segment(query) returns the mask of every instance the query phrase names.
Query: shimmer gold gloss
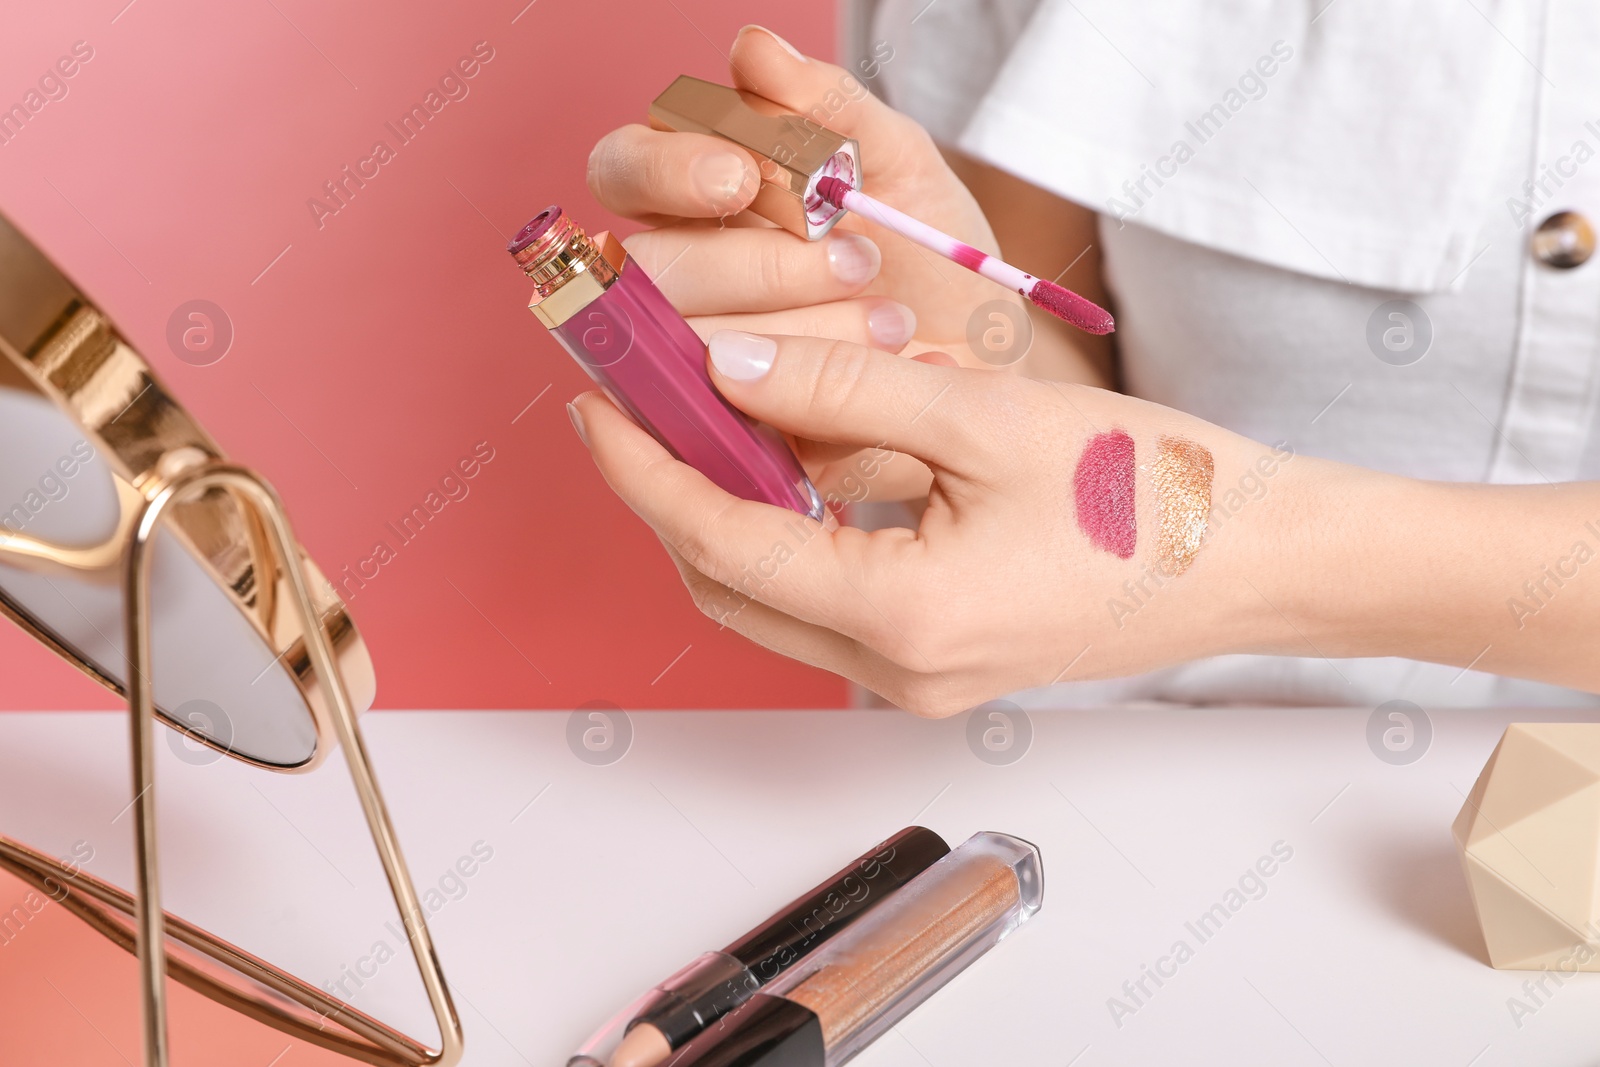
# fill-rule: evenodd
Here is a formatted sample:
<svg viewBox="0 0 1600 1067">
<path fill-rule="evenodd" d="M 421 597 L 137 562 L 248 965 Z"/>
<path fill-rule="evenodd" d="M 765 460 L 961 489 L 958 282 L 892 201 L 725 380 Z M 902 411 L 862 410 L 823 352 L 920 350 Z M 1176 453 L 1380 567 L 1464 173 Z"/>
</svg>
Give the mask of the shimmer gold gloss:
<svg viewBox="0 0 1600 1067">
<path fill-rule="evenodd" d="M 1163 435 L 1158 442 L 1157 456 L 1148 471 L 1155 495 L 1158 517 L 1157 540 L 1158 565 L 1163 575 L 1176 576 L 1189 568 L 1202 545 L 1208 524 L 1214 471 L 1213 455 L 1202 445 L 1181 437 Z"/>
<path fill-rule="evenodd" d="M 1003 834 L 983 831 L 948 853 L 879 905 L 695 1037 L 669 1060 L 671 1067 L 841 1067 L 1033 915 L 1042 904 L 1043 872 L 1038 850 L 1028 842 Z"/>
</svg>

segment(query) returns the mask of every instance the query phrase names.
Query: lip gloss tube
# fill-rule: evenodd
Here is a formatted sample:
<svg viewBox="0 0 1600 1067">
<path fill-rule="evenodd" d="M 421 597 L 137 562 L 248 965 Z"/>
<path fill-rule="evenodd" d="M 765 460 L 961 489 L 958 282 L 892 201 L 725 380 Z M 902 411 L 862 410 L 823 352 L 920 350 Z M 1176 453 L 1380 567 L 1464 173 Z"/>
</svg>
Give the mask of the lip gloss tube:
<svg viewBox="0 0 1600 1067">
<path fill-rule="evenodd" d="M 839 1067 L 896 1024 L 955 976 L 1031 917 L 1042 905 L 1043 865 L 1036 847 L 1013 836 L 986 832 L 972 836 L 884 903 L 694 1039 L 673 1058 L 671 1067 Z"/>
<path fill-rule="evenodd" d="M 742 498 L 781 506 L 821 521 L 824 503 L 781 435 L 740 413 L 719 394 L 708 376 L 704 343 L 609 231 L 590 237 L 556 206 L 551 206 L 528 222 L 507 248 L 536 287 L 529 307 L 584 370 L 638 424 L 679 459 L 696 468 L 725 491 Z"/>
<path fill-rule="evenodd" d="M 719 952 L 707 952 L 643 995 L 605 1024 L 568 1062 L 568 1067 L 652 1067 L 765 987 L 857 920 L 872 912 L 951 850 L 944 840 L 932 831 L 916 825 L 900 831 L 769 917 L 766 921 Z"/>
</svg>

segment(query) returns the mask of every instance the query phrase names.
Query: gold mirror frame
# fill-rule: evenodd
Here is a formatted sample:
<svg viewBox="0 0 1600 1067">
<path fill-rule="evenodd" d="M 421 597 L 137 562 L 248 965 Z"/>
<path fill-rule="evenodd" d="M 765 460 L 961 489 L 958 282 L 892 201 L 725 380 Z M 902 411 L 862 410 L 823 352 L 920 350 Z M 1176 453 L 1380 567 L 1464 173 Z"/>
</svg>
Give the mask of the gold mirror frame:
<svg viewBox="0 0 1600 1067">
<path fill-rule="evenodd" d="M 202 460 L 225 460 L 222 449 L 173 398 L 109 318 L 4 217 L 0 214 L 0 389 L 12 383 L 44 396 L 75 421 L 112 467 L 121 508 L 116 534 L 98 547 L 68 548 L 0 528 L 0 560 L 36 572 L 115 581 L 136 511 L 174 471 Z M 281 658 L 311 713 L 318 740 L 309 759 L 289 765 L 264 762 L 219 744 L 158 709 L 160 717 L 189 736 L 232 757 L 272 770 L 310 771 L 325 758 L 333 736 L 328 706 L 311 665 L 303 626 L 295 613 L 279 610 L 288 592 L 285 569 L 268 549 L 263 521 L 231 492 L 218 490 L 179 503 L 166 529 L 210 575 L 268 646 L 283 653 Z M 335 648 L 336 659 L 358 707 L 368 707 L 376 688 L 369 655 L 342 602 L 298 546 L 292 559 L 309 572 L 316 610 Z M 101 684 L 126 697 L 123 685 L 66 643 L 0 590 L 0 612 Z"/>
<path fill-rule="evenodd" d="M 0 560 L 22 568 L 121 581 L 130 684 L 111 678 L 0 591 L 0 611 L 86 674 L 127 698 L 130 716 L 137 885 L 133 895 L 0 835 L 0 867 L 49 894 L 94 928 L 139 958 L 145 1067 L 169 1067 L 165 981 L 169 968 L 177 981 L 284 1033 L 380 1067 L 454 1067 L 463 1051 L 461 1026 L 360 732 L 352 690 L 365 708 L 375 688 L 369 655 L 343 604 L 300 548 L 278 495 L 258 474 L 226 461 L 219 447 L 172 398 L 112 322 L 10 222 L 0 215 L 0 385 L 21 384 L 52 399 L 112 461 L 120 507 L 116 533 L 102 545 L 72 549 L 0 529 Z M 161 910 L 152 739 L 157 718 L 232 758 L 278 772 L 306 772 L 319 765 L 336 742 L 342 748 L 441 1036 L 439 1049 L 430 1048 L 218 937 Z M 288 766 L 260 761 L 189 729 L 155 706 L 151 685 L 150 548 L 158 529 L 177 538 L 204 567 L 270 647 L 278 650 L 315 724 L 316 743 L 309 758 Z"/>
</svg>

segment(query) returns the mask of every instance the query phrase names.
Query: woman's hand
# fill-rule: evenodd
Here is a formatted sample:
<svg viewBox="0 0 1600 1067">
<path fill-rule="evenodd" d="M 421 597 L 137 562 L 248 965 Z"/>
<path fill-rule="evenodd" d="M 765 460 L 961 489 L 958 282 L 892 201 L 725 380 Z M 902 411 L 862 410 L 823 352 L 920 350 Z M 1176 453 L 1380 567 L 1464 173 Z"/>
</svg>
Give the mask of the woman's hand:
<svg viewBox="0 0 1600 1067">
<path fill-rule="evenodd" d="M 1600 619 L 1600 515 L 1600 483 L 1500 487 L 1419 482 L 1294 454 L 1292 442 L 1263 446 L 1173 410 L 1103 390 L 907 360 L 844 342 L 723 332 L 710 339 L 712 374 L 717 387 L 740 409 L 793 435 L 866 449 L 862 456 L 889 466 L 920 459 L 933 474 L 920 529 L 865 531 L 815 523 L 778 507 L 736 499 L 670 455 L 596 392 L 576 398 L 574 420 L 608 483 L 661 536 L 702 611 L 768 647 L 851 678 L 919 715 L 951 714 L 1003 693 L 1060 680 L 1119 676 L 1209 655 L 1246 652 L 1323 657 L 1337 674 L 1339 656 L 1406 656 L 1600 691 L 1600 660 L 1591 647 Z"/>
<path fill-rule="evenodd" d="M 1009 362 L 1011 357 L 973 351 L 968 328 L 980 307 L 997 301 L 1015 308 L 1018 322 L 1027 314 L 1022 299 L 866 221 L 848 215 L 821 241 L 809 243 L 745 211 L 760 185 L 757 160 L 730 142 L 697 133 L 668 133 L 630 124 L 604 137 L 590 156 L 588 182 L 595 197 L 612 212 L 654 224 L 623 243 L 703 338 L 719 328 L 840 339 L 912 357 L 935 349 L 970 367 Z M 866 191 L 987 252 L 998 253 L 994 236 L 977 204 L 920 125 L 874 98 L 860 81 L 841 67 L 802 57 L 767 30 L 747 26 L 734 43 L 729 61 L 733 83 L 859 141 Z M 859 500 L 863 456 L 800 439 L 796 450 L 823 495 L 838 496 L 848 480 Z M 870 490 L 880 500 L 922 495 L 931 477 L 914 459 L 883 467 Z M 984 328 L 1006 329 L 984 317 Z"/>
<path fill-rule="evenodd" d="M 920 529 L 861 530 L 821 525 L 779 508 L 735 499 L 671 456 L 596 392 L 577 398 L 578 423 L 606 480 L 662 538 L 702 611 L 764 645 L 854 679 L 909 710 L 932 715 L 951 713 L 1005 692 L 1056 680 L 1122 674 L 1215 652 L 1245 641 L 1268 608 L 1251 585 L 1270 598 L 1277 589 L 1278 539 L 1261 531 L 1290 506 L 1279 487 L 1299 461 L 1168 409 L 1109 392 L 906 360 L 849 343 L 719 332 L 709 344 L 715 384 L 738 408 L 790 434 L 865 449 L 864 459 L 889 467 L 921 460 L 933 474 Z M 1213 544 L 1177 546 L 1186 558 L 1163 574 L 1163 506 L 1153 472 L 1164 441 L 1186 441 L 1211 458 L 1204 494 L 1243 484 L 1250 497 Z M 1089 441 L 1126 433 L 1134 453 L 1089 477 L 1083 515 L 1110 549 L 1098 548 L 1080 527 L 1075 477 Z M 1188 502 L 1187 520 L 1208 523 L 1209 497 Z M 1121 528 L 1105 530 L 1102 519 L 1118 520 L 1117 500 L 1133 505 Z M 1124 537 L 1131 517 L 1136 542 Z"/>
</svg>

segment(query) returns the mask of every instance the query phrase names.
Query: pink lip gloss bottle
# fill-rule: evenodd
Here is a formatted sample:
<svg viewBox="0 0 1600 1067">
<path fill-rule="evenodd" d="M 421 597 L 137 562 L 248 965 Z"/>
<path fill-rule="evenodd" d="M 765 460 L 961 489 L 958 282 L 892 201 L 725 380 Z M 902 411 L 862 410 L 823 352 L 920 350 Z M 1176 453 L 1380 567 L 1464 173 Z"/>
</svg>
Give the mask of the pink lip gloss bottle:
<svg viewBox="0 0 1600 1067">
<path fill-rule="evenodd" d="M 712 385 L 707 370 L 704 344 L 612 234 L 603 231 L 591 238 L 556 205 L 535 216 L 515 237 L 507 248 L 536 286 L 529 307 L 584 370 L 630 416 L 676 457 L 696 468 L 724 490 L 741 498 L 778 505 L 821 521 L 824 511 L 822 500 L 780 434 L 735 410 Z"/>
</svg>

